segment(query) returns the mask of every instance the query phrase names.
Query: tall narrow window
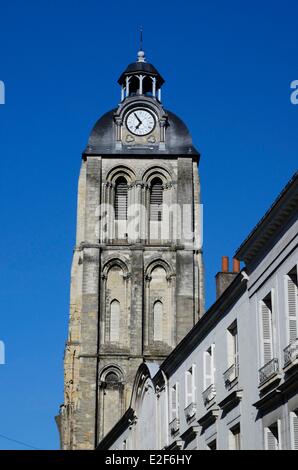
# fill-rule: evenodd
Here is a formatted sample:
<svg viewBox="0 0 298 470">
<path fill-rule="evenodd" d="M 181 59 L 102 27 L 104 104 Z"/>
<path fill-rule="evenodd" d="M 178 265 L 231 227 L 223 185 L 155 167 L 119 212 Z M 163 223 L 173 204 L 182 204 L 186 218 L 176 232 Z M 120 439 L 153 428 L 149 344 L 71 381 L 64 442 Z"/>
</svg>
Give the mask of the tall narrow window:
<svg viewBox="0 0 298 470">
<path fill-rule="evenodd" d="M 228 365 L 228 369 L 224 373 L 224 377 L 226 388 L 230 388 L 235 385 L 238 379 L 239 371 L 239 360 L 238 337 L 238 333 L 237 320 L 235 320 L 230 326 L 227 330 L 227 351 L 228 355 L 227 359 Z"/>
<path fill-rule="evenodd" d="M 195 402 L 195 386 L 194 365 L 186 371 L 185 380 L 185 395 L 186 407 L 191 404 Z"/>
<path fill-rule="evenodd" d="M 119 177 L 116 182 L 115 189 L 115 219 L 118 220 L 127 220 L 127 182 L 125 178 L 123 177 Z"/>
<path fill-rule="evenodd" d="M 280 435 L 280 423 L 281 422 L 277 421 L 270 426 L 265 428 L 265 450 L 280 450 L 281 448 Z"/>
<path fill-rule="evenodd" d="M 238 339 L 238 334 L 237 321 L 234 321 L 232 325 L 228 328 L 228 360 L 229 366 L 235 365 L 236 370 L 238 368 L 239 360 Z"/>
<path fill-rule="evenodd" d="M 179 404 L 178 387 L 178 383 L 177 383 L 171 387 L 170 398 L 170 409 L 171 421 L 179 417 Z"/>
<path fill-rule="evenodd" d="M 162 215 L 163 193 L 163 188 L 162 181 L 158 178 L 154 178 L 152 181 L 151 185 L 150 196 L 150 220 L 153 221 L 162 221 Z"/>
<path fill-rule="evenodd" d="M 204 354 L 204 390 L 211 386 L 209 385 L 214 385 L 214 351 L 215 345 L 213 344 Z"/>
<path fill-rule="evenodd" d="M 237 425 L 230 429 L 229 436 L 229 450 L 241 450 L 241 439 L 240 428 L 240 424 L 237 424 Z"/>
<path fill-rule="evenodd" d="M 120 332 L 120 304 L 117 300 L 113 300 L 111 303 L 110 314 L 110 342 L 119 342 Z"/>
<path fill-rule="evenodd" d="M 298 298 L 297 267 L 296 267 L 290 271 L 287 276 L 287 292 L 288 314 L 289 341 L 291 343 L 295 341 L 298 336 L 297 331 L 297 324 Z"/>
<path fill-rule="evenodd" d="M 291 449 L 294 450 L 298 450 L 298 409 L 293 412 L 290 412 L 290 423 L 291 441 Z"/>
<path fill-rule="evenodd" d="M 271 293 L 262 300 L 261 305 L 262 328 L 263 340 L 263 364 L 265 365 L 273 359 L 274 352 L 273 354 L 273 330 L 272 307 L 272 300 Z"/>
<path fill-rule="evenodd" d="M 161 301 L 156 301 L 154 304 L 153 310 L 154 324 L 154 341 L 162 341 L 163 337 L 163 305 Z"/>
</svg>

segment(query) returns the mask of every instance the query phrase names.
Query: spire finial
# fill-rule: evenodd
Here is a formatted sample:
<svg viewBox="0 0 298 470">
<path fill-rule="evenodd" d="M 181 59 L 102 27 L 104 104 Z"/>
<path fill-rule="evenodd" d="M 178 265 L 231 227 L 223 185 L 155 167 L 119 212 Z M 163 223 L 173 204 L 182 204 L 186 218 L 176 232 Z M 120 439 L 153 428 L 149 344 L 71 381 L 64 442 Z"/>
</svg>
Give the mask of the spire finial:
<svg viewBox="0 0 298 470">
<path fill-rule="evenodd" d="M 144 27 L 140 26 L 140 51 L 143 51 L 143 28 Z"/>
<path fill-rule="evenodd" d="M 138 54 L 138 62 L 145 62 L 145 54 L 143 50 L 143 28 L 144 27 L 140 26 L 140 46 Z"/>
</svg>

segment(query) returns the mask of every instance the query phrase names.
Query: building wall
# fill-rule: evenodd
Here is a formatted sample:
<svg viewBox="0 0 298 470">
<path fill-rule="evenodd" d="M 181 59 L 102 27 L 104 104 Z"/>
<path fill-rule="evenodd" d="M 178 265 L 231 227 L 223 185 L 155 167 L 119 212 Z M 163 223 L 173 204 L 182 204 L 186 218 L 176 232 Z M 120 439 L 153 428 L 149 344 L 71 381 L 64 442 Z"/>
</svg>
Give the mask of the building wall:
<svg viewBox="0 0 298 470">
<path fill-rule="evenodd" d="M 297 214 L 275 239 L 262 256 L 256 257 L 247 270 L 239 275 L 233 284 L 246 283 L 245 291 L 235 297 L 229 308 L 224 308 L 224 299 L 228 300 L 229 292 L 224 294 L 206 316 L 210 315 L 210 326 L 205 335 L 201 336 L 200 331 L 201 320 L 173 352 L 170 357 L 173 362 L 178 361 L 178 367 L 167 374 L 168 362 L 162 364 L 158 373 L 149 379 L 155 387 L 156 404 L 158 411 L 155 421 L 147 415 L 156 438 L 156 449 L 208 449 L 216 439 L 216 449 L 234 449 L 236 426 L 240 426 L 240 449 L 266 449 L 269 444 L 265 440 L 266 427 L 270 429 L 278 422 L 278 449 L 298 449 L 298 425 L 294 433 L 289 414 L 298 410 L 297 366 L 298 348 L 297 342 L 293 343 L 294 353 L 291 362 L 285 367 L 284 350 L 289 344 L 288 308 L 286 280 L 287 273 L 298 264 L 298 225 Z M 279 361 L 276 370 L 272 375 L 267 373 L 266 380 L 260 381 L 259 369 L 264 365 L 262 357 L 263 339 L 261 320 L 260 302 L 271 290 L 273 298 L 273 317 L 275 342 L 274 357 Z M 205 368 L 204 353 L 214 344 L 214 397 L 208 403 L 204 402 L 204 392 L 206 385 L 204 381 Z M 125 438 L 129 448 L 148 449 L 147 437 L 144 432 L 142 422 L 136 419 L 131 429 L 125 429 Z M 230 327 L 234 325 L 237 320 L 238 340 L 238 358 L 239 374 L 229 376 L 234 380 L 226 382 L 227 370 L 231 364 L 229 343 Z M 193 397 L 194 413 L 192 419 L 186 420 L 186 409 L 189 404 L 186 399 L 186 372 L 194 366 L 194 393 Z M 178 385 L 179 392 L 178 427 L 171 416 L 171 388 Z M 107 447 L 114 449 L 121 448 L 124 434 L 120 433 L 114 440 L 107 435 Z M 133 445 L 131 437 L 133 431 L 139 435 L 138 448 Z M 145 400 L 143 399 L 139 413 L 143 416 L 147 413 Z M 296 308 L 296 320 L 298 320 L 298 302 Z M 190 351 L 188 343 L 194 344 Z M 171 428 L 177 430 L 171 434 Z"/>
</svg>

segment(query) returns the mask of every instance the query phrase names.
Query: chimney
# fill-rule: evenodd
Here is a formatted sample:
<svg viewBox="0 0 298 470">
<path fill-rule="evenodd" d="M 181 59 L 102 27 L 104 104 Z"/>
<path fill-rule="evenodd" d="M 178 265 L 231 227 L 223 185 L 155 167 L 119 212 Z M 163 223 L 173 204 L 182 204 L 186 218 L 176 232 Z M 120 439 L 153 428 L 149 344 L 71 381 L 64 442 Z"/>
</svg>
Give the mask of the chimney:
<svg viewBox="0 0 298 470">
<path fill-rule="evenodd" d="M 239 273 L 240 271 L 240 261 L 235 258 L 233 258 L 233 272 L 235 273 Z"/>
<path fill-rule="evenodd" d="M 222 268 L 221 272 L 218 272 L 215 277 L 216 279 L 216 299 L 218 299 L 231 283 L 240 271 L 240 261 L 235 258 L 233 258 L 233 271 L 229 271 L 229 257 L 223 255 L 222 260 Z"/>
<path fill-rule="evenodd" d="M 229 272 L 229 257 L 225 256 L 222 256 L 222 271 L 220 272 L 225 273 Z"/>
</svg>

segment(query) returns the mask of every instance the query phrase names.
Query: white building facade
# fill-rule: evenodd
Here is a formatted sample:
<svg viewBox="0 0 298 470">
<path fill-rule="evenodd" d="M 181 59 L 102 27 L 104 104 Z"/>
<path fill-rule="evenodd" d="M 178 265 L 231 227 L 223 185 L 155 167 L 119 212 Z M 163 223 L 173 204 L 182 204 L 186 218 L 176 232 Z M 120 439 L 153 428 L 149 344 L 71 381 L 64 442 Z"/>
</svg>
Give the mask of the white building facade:
<svg viewBox="0 0 298 470">
<path fill-rule="evenodd" d="M 217 300 L 160 366 L 154 363 L 142 363 L 135 379 L 130 408 L 100 443 L 99 449 L 141 449 L 234 450 L 243 449 L 267 450 L 298 449 L 298 286 L 297 281 L 298 259 L 298 174 L 295 174 L 266 214 L 235 253 L 235 257 L 246 265 L 233 279 Z M 222 272 L 221 276 L 232 274 Z"/>
</svg>

